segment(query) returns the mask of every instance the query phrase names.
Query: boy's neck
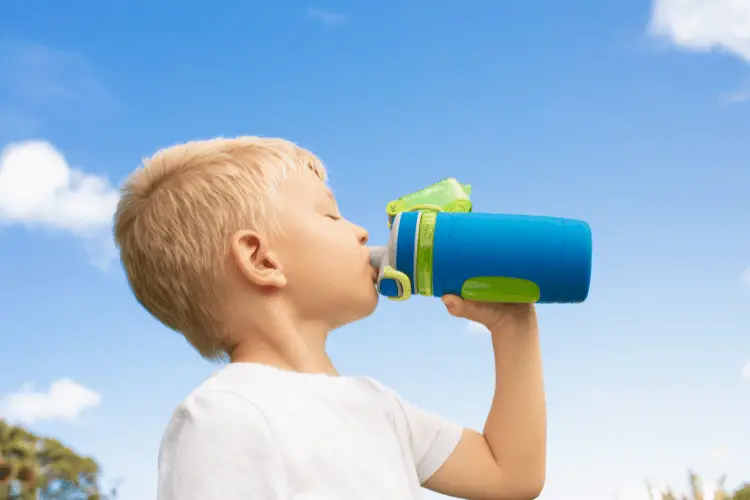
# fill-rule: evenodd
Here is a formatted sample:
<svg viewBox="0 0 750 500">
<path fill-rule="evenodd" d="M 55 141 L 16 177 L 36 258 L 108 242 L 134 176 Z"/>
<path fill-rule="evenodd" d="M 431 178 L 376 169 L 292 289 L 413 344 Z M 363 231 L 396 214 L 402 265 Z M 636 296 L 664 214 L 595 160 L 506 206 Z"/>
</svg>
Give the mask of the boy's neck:
<svg viewBox="0 0 750 500">
<path fill-rule="evenodd" d="M 328 330 L 320 325 L 287 325 L 279 325 L 271 334 L 243 335 L 244 339 L 236 344 L 232 350 L 230 357 L 231 363 L 250 362 L 266 365 L 285 370 L 303 373 L 319 373 L 337 376 L 339 375 L 326 352 L 326 343 L 328 335 Z"/>
</svg>

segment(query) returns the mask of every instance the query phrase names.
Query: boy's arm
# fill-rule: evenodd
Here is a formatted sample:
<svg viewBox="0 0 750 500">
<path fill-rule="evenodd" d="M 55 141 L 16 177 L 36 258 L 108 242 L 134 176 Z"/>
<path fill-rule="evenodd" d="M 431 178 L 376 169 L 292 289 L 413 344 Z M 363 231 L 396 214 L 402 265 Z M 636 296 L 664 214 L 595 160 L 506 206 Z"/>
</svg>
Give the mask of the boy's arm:
<svg viewBox="0 0 750 500">
<path fill-rule="evenodd" d="M 210 499 L 233 500 L 286 500 L 284 469 L 275 443 L 264 417 L 252 403 L 237 395 L 226 392 L 204 392 L 192 395 L 181 405 L 169 425 L 162 442 L 159 458 L 159 469 L 158 500 L 203 500 Z"/>
<path fill-rule="evenodd" d="M 474 500 L 523 500 L 537 498 L 544 486 L 546 467 L 546 415 L 539 336 L 534 307 L 529 305 L 484 305 L 446 298 L 445 302 L 452 315 L 479 321 L 487 325 L 491 331 L 495 360 L 495 392 L 491 409 L 482 434 L 466 429 L 454 451 L 439 470 L 425 483 L 424 487 L 452 496 Z"/>
</svg>

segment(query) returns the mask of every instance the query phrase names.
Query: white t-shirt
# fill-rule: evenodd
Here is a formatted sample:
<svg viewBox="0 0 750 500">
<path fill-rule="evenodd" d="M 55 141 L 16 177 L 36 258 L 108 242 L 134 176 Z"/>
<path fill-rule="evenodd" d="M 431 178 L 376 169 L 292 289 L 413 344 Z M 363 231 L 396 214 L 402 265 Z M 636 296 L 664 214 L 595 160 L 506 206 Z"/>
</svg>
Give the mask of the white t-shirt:
<svg viewBox="0 0 750 500">
<path fill-rule="evenodd" d="M 222 368 L 197 389 L 178 407 L 167 428 L 160 448 L 158 500 L 415 500 L 421 498 L 421 485 L 440 468 L 458 444 L 462 431 L 462 426 L 408 404 L 394 392 L 368 377 L 336 377 L 320 374 L 301 374 L 250 363 L 235 363 Z"/>
</svg>

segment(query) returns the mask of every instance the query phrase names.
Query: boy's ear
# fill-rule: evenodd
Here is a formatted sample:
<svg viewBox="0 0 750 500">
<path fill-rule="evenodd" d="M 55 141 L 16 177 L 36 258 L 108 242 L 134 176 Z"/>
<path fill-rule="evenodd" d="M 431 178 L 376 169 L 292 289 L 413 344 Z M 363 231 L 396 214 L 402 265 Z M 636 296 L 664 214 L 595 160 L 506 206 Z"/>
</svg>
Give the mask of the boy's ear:
<svg viewBox="0 0 750 500">
<path fill-rule="evenodd" d="M 242 230 L 234 234 L 231 241 L 230 254 L 241 274 L 254 285 L 263 288 L 283 288 L 287 283 L 286 277 L 282 271 L 280 263 L 269 250 L 267 240 L 257 232 L 246 230 Z"/>
</svg>

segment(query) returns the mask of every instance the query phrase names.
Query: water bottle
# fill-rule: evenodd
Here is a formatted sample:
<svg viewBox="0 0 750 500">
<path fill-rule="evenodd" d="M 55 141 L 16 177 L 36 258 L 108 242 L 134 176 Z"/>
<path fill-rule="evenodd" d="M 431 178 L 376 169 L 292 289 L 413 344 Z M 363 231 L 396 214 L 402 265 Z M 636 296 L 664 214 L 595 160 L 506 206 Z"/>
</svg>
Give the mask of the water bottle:
<svg viewBox="0 0 750 500">
<path fill-rule="evenodd" d="M 405 300 L 414 295 L 441 297 L 446 294 L 453 294 L 472 301 L 516 303 L 581 303 L 587 298 L 590 284 L 592 256 L 592 239 L 589 224 L 579 220 L 551 217 L 468 212 L 460 213 L 425 211 L 412 211 L 396 213 L 392 219 L 388 246 L 371 248 L 371 264 L 379 270 L 377 285 L 379 293 L 394 300 Z"/>
</svg>

